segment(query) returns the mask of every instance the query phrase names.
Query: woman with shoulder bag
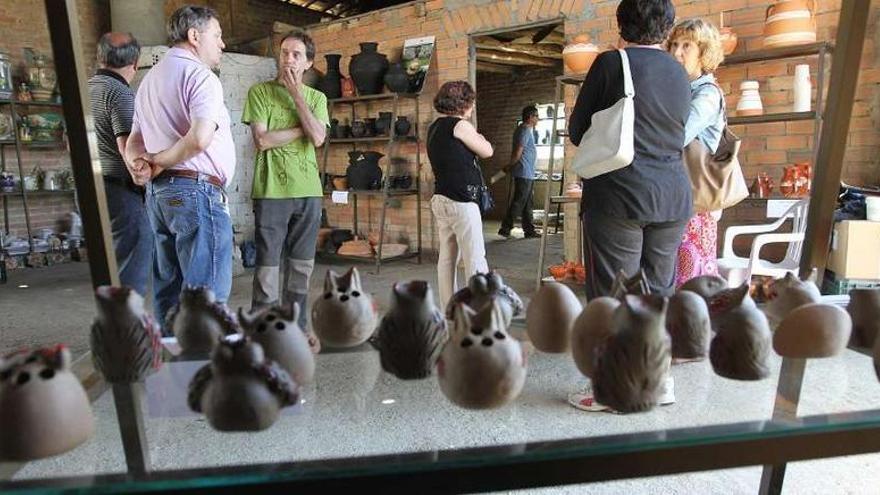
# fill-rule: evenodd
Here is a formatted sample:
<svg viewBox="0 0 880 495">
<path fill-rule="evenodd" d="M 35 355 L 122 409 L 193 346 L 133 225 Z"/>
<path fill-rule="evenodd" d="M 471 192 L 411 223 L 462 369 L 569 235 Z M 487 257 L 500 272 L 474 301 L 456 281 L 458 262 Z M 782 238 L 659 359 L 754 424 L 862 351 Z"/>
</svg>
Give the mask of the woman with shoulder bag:
<svg viewBox="0 0 880 495">
<path fill-rule="evenodd" d="M 724 97 L 713 74 L 724 58 L 719 31 L 711 23 L 698 19 L 682 21 L 673 30 L 667 43 L 667 49 L 684 68 L 690 80 L 691 99 L 684 140 L 686 146 L 703 146 L 708 153 L 715 153 L 719 146 L 726 124 Z M 702 275 L 718 275 L 717 258 L 717 225 L 722 210 L 697 212 L 687 224 L 678 253 L 675 286 L 679 287 L 691 278 Z"/>
<path fill-rule="evenodd" d="M 440 307 L 445 307 L 457 289 L 456 270 L 459 258 L 463 259 L 466 279 L 477 273 L 488 272 L 482 226 L 481 208 L 488 208 L 488 198 L 482 174 L 476 158 L 490 158 L 494 152 L 492 146 L 474 127 L 468 120 L 474 112 L 476 93 L 466 81 L 451 81 L 443 84 L 434 99 L 434 108 L 442 115 L 431 124 L 428 131 L 427 150 L 435 180 L 435 190 L 431 202 L 431 209 L 437 224 L 439 241 L 438 280 Z"/>
<path fill-rule="evenodd" d="M 615 50 L 604 52 L 598 56 L 586 77 L 569 121 L 570 140 L 578 146 L 594 123 L 594 115 L 613 107 L 630 91 L 634 93 L 631 141 L 632 162 L 621 168 L 583 180 L 582 206 L 584 229 L 584 256 L 587 267 L 587 299 L 609 295 L 616 274 L 621 270 L 629 277 L 644 269 L 652 294 L 670 295 L 673 289 L 676 256 L 684 226 L 692 215 L 691 187 L 682 159 L 682 145 L 691 97 L 687 74 L 662 46 L 674 24 L 675 10 L 670 0 L 622 0 L 617 9 L 617 18 L 632 85 L 625 93 L 624 55 Z"/>
</svg>

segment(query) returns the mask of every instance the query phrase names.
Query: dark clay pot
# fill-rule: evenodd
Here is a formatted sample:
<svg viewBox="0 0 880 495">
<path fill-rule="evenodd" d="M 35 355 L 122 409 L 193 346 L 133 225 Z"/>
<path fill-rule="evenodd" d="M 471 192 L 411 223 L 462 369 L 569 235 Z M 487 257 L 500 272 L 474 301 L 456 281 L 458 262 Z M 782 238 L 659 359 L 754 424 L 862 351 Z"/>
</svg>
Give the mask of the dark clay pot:
<svg viewBox="0 0 880 495">
<path fill-rule="evenodd" d="M 329 100 L 342 97 L 341 88 L 341 75 L 339 65 L 342 56 L 338 54 L 327 54 L 325 57 L 327 64 L 327 72 L 323 78 L 319 88 Z"/>
<path fill-rule="evenodd" d="M 352 121 L 351 129 L 351 133 L 354 138 L 360 138 L 366 136 L 367 132 L 366 126 L 364 122 L 359 120 Z"/>
<path fill-rule="evenodd" d="M 354 80 L 359 95 L 364 95 L 381 94 L 383 86 L 383 78 L 388 69 L 389 64 L 386 55 L 377 52 L 378 43 L 373 42 L 360 43 L 361 52 L 352 57 L 349 67 L 349 71 L 350 75 Z"/>
<path fill-rule="evenodd" d="M 337 126 L 337 133 L 336 137 L 342 139 L 348 138 L 352 137 L 352 126 L 346 124 L 342 124 Z"/>
<path fill-rule="evenodd" d="M 381 169 L 378 164 L 380 158 L 384 156 L 382 153 L 371 151 L 353 151 L 349 153 L 349 160 L 350 164 L 346 172 L 349 188 L 355 190 L 361 190 L 378 189 L 381 184 L 383 174 Z"/>
<path fill-rule="evenodd" d="M 377 118 L 365 118 L 364 120 L 365 124 L 366 132 L 365 136 L 370 137 L 375 136 L 377 132 L 376 123 Z"/>
<path fill-rule="evenodd" d="M 340 136 L 338 134 L 339 123 L 338 119 L 333 118 L 335 119 L 330 119 L 330 137 L 335 138 L 339 138 Z"/>
<path fill-rule="evenodd" d="M 406 93 L 409 89 L 409 79 L 401 63 L 398 62 L 391 65 L 384 77 L 385 84 L 390 91 L 397 93 Z"/>
<path fill-rule="evenodd" d="M 411 129 L 411 124 L 406 116 L 398 116 L 397 120 L 394 125 L 396 135 L 400 136 L 404 136 L 408 135 Z"/>
<path fill-rule="evenodd" d="M 380 112 L 379 117 L 376 121 L 376 131 L 377 135 L 388 135 L 392 124 L 392 112 Z"/>
</svg>

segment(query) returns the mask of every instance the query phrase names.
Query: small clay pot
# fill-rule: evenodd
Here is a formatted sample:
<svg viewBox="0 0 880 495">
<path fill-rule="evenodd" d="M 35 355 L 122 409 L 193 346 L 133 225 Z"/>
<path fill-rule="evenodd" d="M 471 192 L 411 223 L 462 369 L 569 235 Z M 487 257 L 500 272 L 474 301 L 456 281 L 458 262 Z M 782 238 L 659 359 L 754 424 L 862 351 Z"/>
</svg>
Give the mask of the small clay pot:
<svg viewBox="0 0 880 495">
<path fill-rule="evenodd" d="M 851 319 L 846 311 L 834 305 L 815 303 L 810 303 L 796 308 L 789 313 L 780 323 L 773 336 L 773 348 L 780 356 L 792 358 L 819 358 L 830 357 L 840 354 L 845 348 L 850 337 L 852 326 Z"/>
<path fill-rule="evenodd" d="M 359 138 L 367 136 L 367 128 L 365 122 L 360 120 L 354 120 L 351 125 L 351 135 L 355 138 Z"/>
<path fill-rule="evenodd" d="M 398 116 L 397 120 L 394 124 L 395 134 L 398 136 L 407 136 L 411 129 L 411 124 L 406 116 Z"/>
<path fill-rule="evenodd" d="M 530 302 L 526 315 L 527 333 L 535 348 L 543 352 L 552 353 L 566 353 L 570 350 L 572 326 L 582 309 L 580 302 L 573 292 L 566 285 L 553 282 L 545 284 L 540 288 Z"/>
<path fill-rule="evenodd" d="M 348 182 L 346 176 L 340 176 L 332 178 L 332 183 L 335 189 L 342 191 L 348 189 Z"/>
<path fill-rule="evenodd" d="M 365 131 L 365 137 L 372 137 L 377 135 L 377 129 L 376 125 L 377 119 L 375 118 L 365 118 L 364 121 L 366 133 Z"/>
<path fill-rule="evenodd" d="M 376 134 L 382 136 L 386 136 L 389 134 L 392 124 L 392 112 L 379 112 L 379 118 L 375 119 Z"/>
</svg>

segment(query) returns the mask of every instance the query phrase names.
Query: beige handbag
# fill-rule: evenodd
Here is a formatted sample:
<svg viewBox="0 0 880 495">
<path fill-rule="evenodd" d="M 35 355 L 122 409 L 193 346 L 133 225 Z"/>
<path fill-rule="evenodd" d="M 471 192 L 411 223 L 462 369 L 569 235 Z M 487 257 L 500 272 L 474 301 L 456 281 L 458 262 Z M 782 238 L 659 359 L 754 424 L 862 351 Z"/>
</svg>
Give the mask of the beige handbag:
<svg viewBox="0 0 880 495">
<path fill-rule="evenodd" d="M 738 157 L 741 140 L 725 125 L 717 151 L 713 154 L 699 139 L 695 139 L 685 147 L 683 157 L 692 183 L 693 203 L 695 213 L 700 213 L 725 209 L 737 204 L 749 195 L 748 187 L 742 172 Z"/>
</svg>

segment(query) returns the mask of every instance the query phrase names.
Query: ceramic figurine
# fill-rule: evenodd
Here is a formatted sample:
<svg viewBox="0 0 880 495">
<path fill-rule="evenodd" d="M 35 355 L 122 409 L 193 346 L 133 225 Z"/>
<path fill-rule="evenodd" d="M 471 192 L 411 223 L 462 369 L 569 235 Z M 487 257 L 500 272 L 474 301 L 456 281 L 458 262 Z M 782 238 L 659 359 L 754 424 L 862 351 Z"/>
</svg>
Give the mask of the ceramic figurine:
<svg viewBox="0 0 880 495">
<path fill-rule="evenodd" d="M 526 315 L 527 333 L 535 348 L 541 351 L 551 353 L 564 353 L 569 351 L 571 342 L 572 326 L 582 309 L 580 302 L 573 292 L 566 285 L 553 282 L 545 284 L 540 288 L 530 302 Z"/>
<path fill-rule="evenodd" d="M 261 346 L 246 337 L 233 336 L 220 339 L 211 354 L 211 362 L 200 369 L 189 384 L 188 405 L 193 411 L 204 413 L 212 427 L 220 431 L 257 431 L 266 429 L 275 422 L 282 408 L 299 402 L 299 387 L 282 368 L 272 361 L 266 360 Z"/>
<path fill-rule="evenodd" d="M 330 269 L 326 274 L 323 295 L 312 304 L 312 325 L 322 343 L 332 347 L 352 347 L 364 343 L 372 334 L 376 326 L 376 314 L 371 297 L 363 291 L 358 270 L 352 267 L 347 273 L 339 275 Z"/>
<path fill-rule="evenodd" d="M 0 362 L 0 462 L 20 462 L 44 458 L 66 452 L 80 445 L 92 436 L 94 429 L 94 420 L 89 400 L 79 380 L 70 370 L 71 358 L 68 349 L 62 345 L 29 352 L 20 352 L 8 356 Z"/>
<path fill-rule="evenodd" d="M 597 297 L 590 301 L 573 324 L 571 346 L 572 356 L 580 372 L 588 377 L 592 377 L 595 369 L 596 355 L 596 349 L 603 346 L 612 329 L 612 318 L 615 311 L 620 304 L 619 300 L 608 297 Z"/>
<path fill-rule="evenodd" d="M 205 287 L 194 287 L 190 286 L 182 290 L 179 303 L 168 314 L 166 318 L 166 326 L 176 336 L 178 344 L 185 354 L 208 354 L 221 336 L 237 333 L 238 326 L 234 316 L 224 304 L 217 303 L 213 292 Z"/>
<path fill-rule="evenodd" d="M 721 277 L 716 275 L 703 275 L 691 279 L 684 283 L 679 289 L 693 292 L 704 298 L 707 302 L 713 296 L 720 292 L 728 289 L 728 281 Z"/>
<path fill-rule="evenodd" d="M 746 283 L 738 288 L 725 290 L 714 295 L 709 302 L 710 317 L 713 329 L 717 333 L 710 344 L 710 361 L 716 373 L 723 377 L 739 380 L 758 380 L 768 377 L 770 373 L 769 366 L 770 347 L 772 338 L 766 316 L 757 307 L 749 295 L 749 285 Z"/>
<path fill-rule="evenodd" d="M 687 291 L 679 291 L 670 298 L 666 319 L 666 327 L 671 339 L 672 359 L 692 361 L 705 359 L 708 355 L 711 336 L 711 326 L 708 307 L 704 299 L 695 292 Z"/>
<path fill-rule="evenodd" d="M 851 316 L 853 327 L 852 344 L 859 347 L 870 347 L 880 340 L 876 338 L 880 330 L 880 289 L 854 289 L 849 293 L 850 301 L 847 307 L 847 311 Z"/>
<path fill-rule="evenodd" d="M 453 307 L 454 322 L 450 338 L 443 350 L 437 364 L 438 379 L 441 391 L 452 402 L 461 407 L 469 409 L 486 409 L 500 407 L 516 398 L 522 390 L 526 374 L 526 354 L 520 344 L 507 333 L 504 321 L 505 304 L 496 298 L 489 300 L 477 313 L 464 303 L 458 303 Z"/>
<path fill-rule="evenodd" d="M 431 374 L 442 349 L 448 338 L 447 323 L 442 313 L 434 304 L 430 285 L 425 281 L 412 281 L 395 284 L 392 290 L 392 308 L 383 318 L 371 343 L 379 352 L 383 369 L 401 379 L 418 379 L 427 377 Z"/>
<path fill-rule="evenodd" d="M 505 285 L 501 276 L 495 270 L 485 274 L 479 273 L 474 275 L 470 278 L 468 287 L 463 288 L 454 294 L 446 307 L 446 318 L 450 320 L 454 319 L 455 306 L 459 303 L 463 303 L 478 311 L 492 299 L 496 297 L 502 311 L 504 328 L 509 328 L 512 319 L 522 314 L 524 310 L 524 305 L 521 299 L 510 287 Z"/>
<path fill-rule="evenodd" d="M 108 383 L 131 383 L 144 380 L 150 369 L 157 369 L 161 363 L 161 335 L 151 316 L 144 311 L 142 297 L 134 290 L 128 287 L 100 286 L 95 291 L 98 315 L 91 328 L 90 343 L 95 368 L 103 374 Z"/>
<path fill-rule="evenodd" d="M 810 277 L 802 281 L 794 274 L 790 272 L 783 278 L 775 280 L 769 288 L 768 297 L 769 301 L 763 308 L 771 327 L 776 328 L 783 319 L 795 309 L 806 304 L 819 302 L 821 298 L 820 292 L 814 281 L 816 273 L 814 269 Z"/>
<path fill-rule="evenodd" d="M 297 323 L 301 310 L 298 303 L 293 302 L 291 306 L 283 307 L 278 305 L 261 308 L 247 313 L 243 308 L 239 309 L 238 318 L 246 336 L 263 348 L 266 358 L 275 362 L 285 370 L 296 383 L 305 384 L 312 381 L 315 369 L 314 348 L 319 346 L 318 339 L 305 333 Z"/>
<path fill-rule="evenodd" d="M 809 303 L 800 306 L 791 311 L 781 322 L 773 335 L 773 348 L 780 356 L 792 358 L 817 358 L 830 357 L 840 354 L 845 348 L 849 340 L 852 328 L 852 322 L 848 313 L 835 305 L 816 303 Z"/>
<path fill-rule="evenodd" d="M 671 363 L 670 340 L 665 328 L 666 298 L 655 296 L 624 295 L 612 318 L 610 333 L 603 346 L 596 349 L 596 365 L 592 380 L 596 401 L 622 413 L 646 411 L 656 406 Z"/>
</svg>

